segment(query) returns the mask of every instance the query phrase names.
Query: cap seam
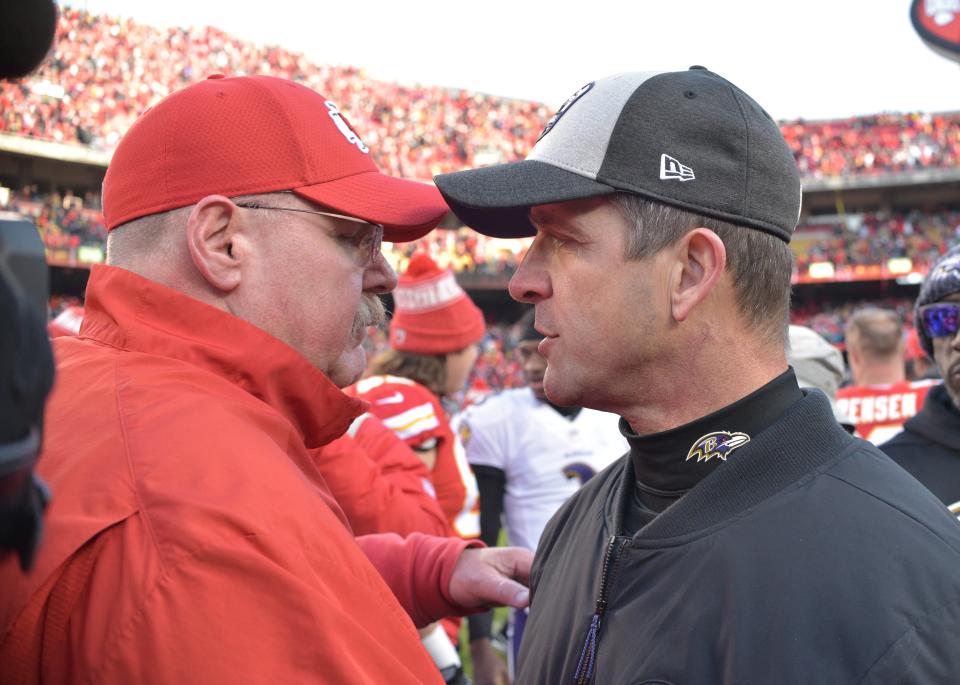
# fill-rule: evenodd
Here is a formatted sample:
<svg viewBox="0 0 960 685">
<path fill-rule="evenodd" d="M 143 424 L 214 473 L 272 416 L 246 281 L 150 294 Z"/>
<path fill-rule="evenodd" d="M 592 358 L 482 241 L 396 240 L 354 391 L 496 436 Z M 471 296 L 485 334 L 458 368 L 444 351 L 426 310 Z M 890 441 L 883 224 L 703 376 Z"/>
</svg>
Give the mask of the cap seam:
<svg viewBox="0 0 960 685">
<path fill-rule="evenodd" d="M 295 140 L 295 153 L 300 164 L 301 175 L 304 180 L 312 174 L 313 169 L 308 167 L 307 160 L 302 151 L 306 148 L 305 142 L 302 138 L 301 134 L 293 124 L 288 109 L 280 99 L 275 95 L 273 91 L 265 86 L 256 78 L 251 78 L 251 84 L 263 94 L 267 95 L 267 99 L 279 109 L 284 119 L 288 131 Z M 290 81 L 294 87 L 305 87 Z M 301 186 L 288 186 L 289 189 Z"/>
<path fill-rule="evenodd" d="M 750 131 L 750 127 L 739 98 L 735 90 L 728 83 L 727 86 L 738 108 L 743 123 L 745 140 L 746 154 L 745 153 L 746 162 L 744 170 L 744 193 L 741 212 L 745 215 L 748 214 L 748 204 L 750 195 L 752 156 L 752 152 Z"/>
</svg>

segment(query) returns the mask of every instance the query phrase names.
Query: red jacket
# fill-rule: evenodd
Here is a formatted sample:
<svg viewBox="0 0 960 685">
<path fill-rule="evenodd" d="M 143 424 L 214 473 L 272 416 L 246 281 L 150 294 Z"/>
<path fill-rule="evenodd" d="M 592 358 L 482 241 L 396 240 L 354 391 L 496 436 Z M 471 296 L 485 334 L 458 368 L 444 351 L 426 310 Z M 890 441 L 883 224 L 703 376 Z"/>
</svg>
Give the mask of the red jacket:
<svg viewBox="0 0 960 685">
<path fill-rule="evenodd" d="M 4 682 L 201 683 L 439 683 L 437 671 L 421 647 L 414 627 L 462 610 L 446 594 L 449 578 L 465 542 L 414 535 L 405 540 L 393 535 L 354 539 L 308 453 L 343 433 L 364 405 L 346 396 L 294 350 L 246 322 L 119 268 L 94 266 L 88 286 L 86 315 L 79 338 L 57 338 L 58 377 L 46 414 L 45 446 L 38 469 L 53 491 L 43 542 L 31 575 L 22 577 L 13 558 L 0 565 L 0 656 Z"/>
<path fill-rule="evenodd" d="M 366 378 L 346 389 L 347 393 L 370 402 L 369 410 L 411 447 L 416 448 L 432 442 L 436 448 L 436 461 L 430 475 L 437 499 L 454 532 L 465 539 L 479 537 L 479 496 L 475 477 L 466 460 L 464 449 L 459 439 L 452 431 L 445 412 L 438 399 L 429 389 L 410 379 L 385 375 Z"/>
<path fill-rule="evenodd" d="M 452 531 L 432 491 L 430 472 L 424 462 L 377 417 L 367 412 L 356 419 L 346 434 L 313 452 L 315 464 L 344 512 L 355 534 L 360 535 L 388 531 L 405 536 L 415 531 L 438 536 L 451 536 Z"/>
</svg>

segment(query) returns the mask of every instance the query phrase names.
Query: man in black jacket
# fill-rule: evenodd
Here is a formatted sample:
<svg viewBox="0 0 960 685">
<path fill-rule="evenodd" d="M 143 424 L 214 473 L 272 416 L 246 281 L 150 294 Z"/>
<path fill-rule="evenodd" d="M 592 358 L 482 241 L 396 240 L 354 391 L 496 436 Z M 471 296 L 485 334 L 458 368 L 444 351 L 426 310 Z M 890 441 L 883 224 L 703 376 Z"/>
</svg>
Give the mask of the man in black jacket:
<svg viewBox="0 0 960 685">
<path fill-rule="evenodd" d="M 543 386 L 551 402 L 616 412 L 631 453 L 592 479 L 553 517 L 540 540 L 532 578 L 532 608 L 521 651 L 518 683 L 956 683 L 960 675 L 960 527 L 935 497 L 874 447 L 847 434 L 835 421 L 828 401 L 820 391 L 801 391 L 785 356 L 792 256 L 788 244 L 799 215 L 801 190 L 794 159 L 772 118 L 740 89 L 700 66 L 683 72 L 623 74 L 584 85 L 560 108 L 525 161 L 437 177 L 436 181 L 454 212 L 470 227 L 496 237 L 536 236 L 509 288 L 515 298 L 535 305 L 541 353 L 549 360 Z"/>
<path fill-rule="evenodd" d="M 916 319 L 921 345 L 934 360 L 944 383 L 931 389 L 927 395 L 921 412 L 906 422 L 901 433 L 880 448 L 940 498 L 954 514 L 960 516 L 960 408 L 960 247 L 955 247 L 940 258 L 927 275 L 916 303 Z"/>
</svg>

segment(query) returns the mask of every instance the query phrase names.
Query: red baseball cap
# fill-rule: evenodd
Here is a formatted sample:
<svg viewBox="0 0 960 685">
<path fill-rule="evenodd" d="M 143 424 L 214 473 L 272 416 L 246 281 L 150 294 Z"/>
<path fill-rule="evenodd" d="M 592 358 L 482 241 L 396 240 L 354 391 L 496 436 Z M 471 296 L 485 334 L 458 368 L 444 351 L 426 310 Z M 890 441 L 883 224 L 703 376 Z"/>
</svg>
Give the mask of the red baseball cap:
<svg viewBox="0 0 960 685">
<path fill-rule="evenodd" d="M 211 194 L 234 196 L 290 190 L 305 199 L 336 212 L 384 225 L 384 238 L 392 242 L 415 240 L 435 228 L 448 209 L 434 185 L 381 174 L 366 146 L 334 103 L 306 86 L 288 80 L 265 76 L 226 77 L 217 74 L 173 93 L 143 113 L 124 136 L 111 159 L 103 184 L 103 210 L 108 230 L 143 216 L 188 206 Z"/>
</svg>

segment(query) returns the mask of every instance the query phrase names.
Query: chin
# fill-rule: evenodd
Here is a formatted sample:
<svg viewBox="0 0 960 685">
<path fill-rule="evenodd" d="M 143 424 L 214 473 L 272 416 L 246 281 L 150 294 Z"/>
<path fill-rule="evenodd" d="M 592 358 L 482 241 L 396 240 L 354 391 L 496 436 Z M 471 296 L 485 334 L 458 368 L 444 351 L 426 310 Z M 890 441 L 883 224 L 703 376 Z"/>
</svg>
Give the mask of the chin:
<svg viewBox="0 0 960 685">
<path fill-rule="evenodd" d="M 578 397 L 577 393 L 568 388 L 559 387 L 552 384 L 544 383 L 543 398 L 555 405 L 564 407 L 569 406 L 583 406 Z"/>
<path fill-rule="evenodd" d="M 351 385 L 360 379 L 365 368 L 366 362 L 366 355 L 361 345 L 341 355 L 331 367 L 327 375 L 330 380 L 336 385 L 341 388 Z"/>
</svg>

